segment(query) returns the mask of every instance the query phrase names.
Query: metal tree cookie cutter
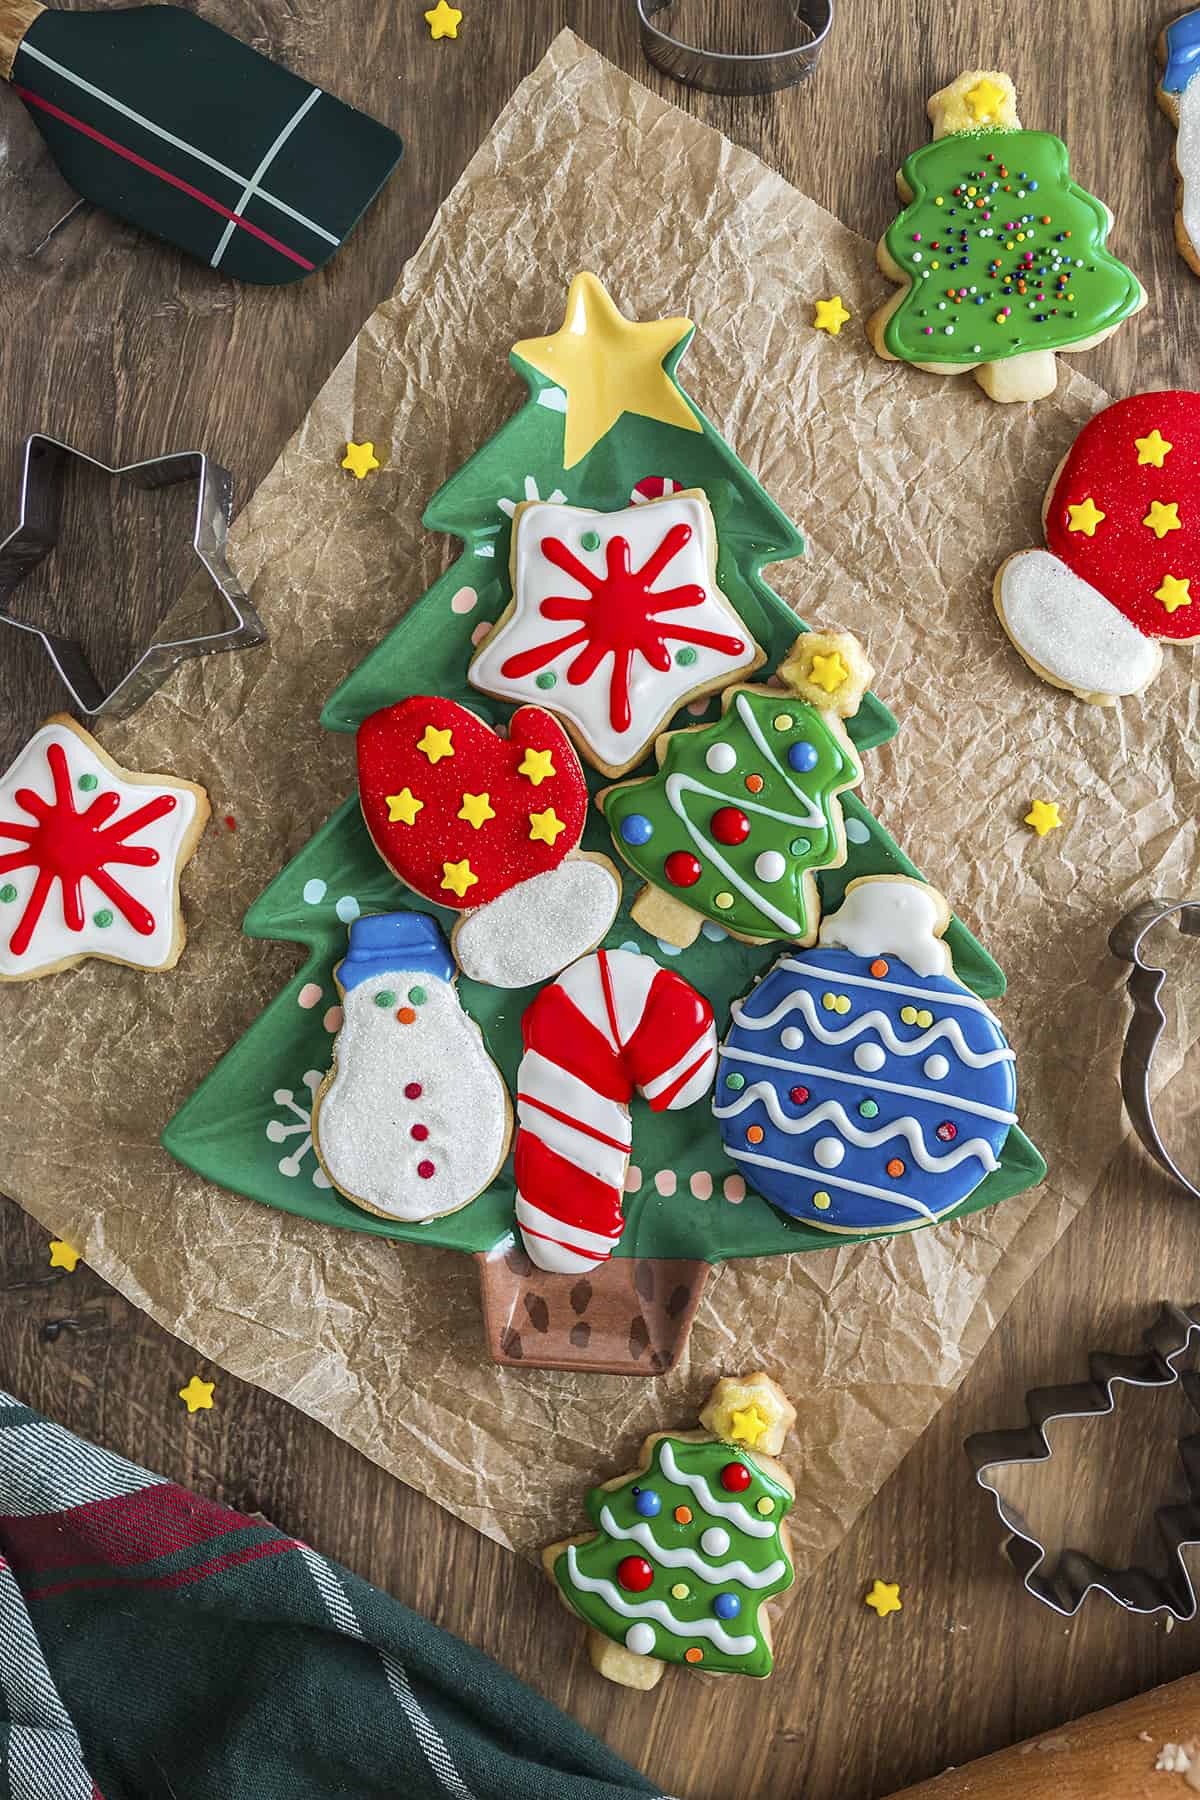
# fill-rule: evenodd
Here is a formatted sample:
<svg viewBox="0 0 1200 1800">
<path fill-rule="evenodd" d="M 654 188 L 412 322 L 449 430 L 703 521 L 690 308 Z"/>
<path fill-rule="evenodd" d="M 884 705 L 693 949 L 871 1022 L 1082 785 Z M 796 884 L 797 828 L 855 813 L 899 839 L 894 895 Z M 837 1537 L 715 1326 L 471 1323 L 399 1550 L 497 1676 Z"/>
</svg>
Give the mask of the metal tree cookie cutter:
<svg viewBox="0 0 1200 1800">
<path fill-rule="evenodd" d="M 1146 1613 L 1165 1610 L 1181 1621 L 1191 1620 L 1197 1613 L 1197 1597 L 1181 1554 L 1184 1548 L 1200 1542 L 1200 1432 L 1181 1436 L 1177 1445 L 1187 1487 L 1187 1500 L 1159 1505 L 1153 1514 L 1167 1557 L 1166 1573 L 1159 1575 L 1141 1566 L 1119 1569 L 1107 1567 L 1082 1550 L 1065 1547 L 1044 1572 L 1048 1551 L 1031 1532 L 1020 1512 L 1006 1500 L 990 1474 L 997 1469 L 1047 1460 L 1053 1453 L 1044 1428 L 1055 1420 L 1111 1414 L 1115 1407 L 1113 1388 L 1119 1383 L 1152 1389 L 1179 1384 L 1191 1407 L 1200 1415 L 1200 1374 L 1178 1367 L 1200 1329 L 1200 1305 L 1182 1308 L 1165 1302 L 1157 1320 L 1143 1335 L 1148 1349 L 1138 1356 L 1093 1352 L 1089 1357 L 1090 1380 L 1035 1389 L 1026 1396 L 1028 1426 L 974 1434 L 964 1444 L 979 1486 L 992 1494 L 998 1515 L 1011 1533 L 1004 1551 L 1030 1594 L 1066 1617 L 1076 1613 L 1090 1589 L 1097 1587 L 1129 1612 Z"/>
<path fill-rule="evenodd" d="M 250 647 L 266 641 L 266 631 L 226 559 L 226 540 L 232 512 L 233 479 L 227 470 L 199 451 L 172 453 L 115 468 L 42 434 L 35 433 L 26 441 L 18 525 L 0 544 L 0 622 L 39 638 L 78 710 L 86 716 L 124 717 L 139 707 L 179 663 L 191 657 Z M 67 467 L 72 459 L 108 477 L 145 490 L 156 490 L 189 481 L 197 482 L 198 492 L 192 545 L 235 622 L 226 628 L 152 642 L 112 689 L 106 692 L 94 676 L 79 642 L 14 616 L 9 607 L 15 588 L 55 549 L 60 533 L 63 489 Z"/>
<path fill-rule="evenodd" d="M 1161 1167 L 1191 1195 L 1200 1199 L 1200 1188 L 1180 1170 L 1164 1144 L 1155 1119 L 1152 1100 L 1152 1071 L 1155 1054 L 1168 1022 L 1159 996 L 1168 976 L 1165 968 L 1145 960 L 1143 942 L 1158 924 L 1177 918 L 1180 932 L 1200 937 L 1200 902 L 1151 899 L 1128 912 L 1113 929 L 1108 942 L 1114 955 L 1132 965 L 1127 988 L 1134 1009 L 1125 1040 L 1121 1066 L 1121 1086 L 1126 1109 L 1140 1141 Z"/>
<path fill-rule="evenodd" d="M 811 77 L 833 22 L 832 0 L 766 0 L 754 12 L 782 16 L 795 28 L 796 42 L 782 49 L 746 53 L 703 48 L 690 43 L 654 22 L 655 17 L 669 8 L 675 0 L 636 0 L 643 50 L 649 61 L 674 80 L 706 92 L 728 95 L 767 94 L 799 83 Z"/>
</svg>

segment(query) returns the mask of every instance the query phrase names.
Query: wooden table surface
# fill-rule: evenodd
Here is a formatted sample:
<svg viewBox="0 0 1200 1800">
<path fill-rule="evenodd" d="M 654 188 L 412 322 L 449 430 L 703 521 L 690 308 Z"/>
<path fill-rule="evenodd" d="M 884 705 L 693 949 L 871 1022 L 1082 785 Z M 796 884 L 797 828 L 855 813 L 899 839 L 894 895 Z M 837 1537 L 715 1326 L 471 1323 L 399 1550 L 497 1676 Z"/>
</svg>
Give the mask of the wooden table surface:
<svg viewBox="0 0 1200 1800">
<path fill-rule="evenodd" d="M 198 1367 L 195 1357 L 89 1273 L 50 1274 L 44 1233 L 0 1200 L 0 1383 L 81 1433 L 234 1505 L 262 1512 L 502 1660 L 590 1726 L 672 1793 L 693 1800 L 801 1793 L 809 1800 L 868 1800 L 1198 1666 L 1200 1628 L 1126 1616 L 1096 1597 L 1067 1622 L 1025 1597 L 999 1552 L 1000 1530 L 960 1451 L 970 1429 L 1019 1421 L 1027 1385 L 1080 1376 L 1088 1347 L 1131 1348 L 1162 1296 L 1190 1301 L 1200 1249 L 1200 1212 L 1128 1149 L 1088 1210 L 1019 1297 L 961 1389 L 819 1574 L 794 1596 L 778 1630 L 779 1668 L 772 1682 L 711 1684 L 671 1671 L 653 1696 L 630 1696 L 591 1674 L 576 1629 L 534 1571 L 384 1474 L 285 1404 L 216 1372 L 217 1409 L 189 1419 L 174 1393 Z M 1080 179 L 1116 211 L 1115 249 L 1142 274 L 1151 307 L 1080 365 L 1115 395 L 1194 378 L 1200 287 L 1172 250 L 1171 130 L 1153 106 L 1151 40 L 1163 22 L 1129 0 L 902 5 L 899 0 L 840 0 L 834 38 L 812 88 L 754 101 L 694 97 L 659 81 L 641 59 L 629 0 L 466 0 L 459 41 L 432 44 L 421 21 L 422 0 L 211 0 L 206 15 L 395 126 L 409 143 L 403 170 L 330 272 L 294 289 L 240 289 L 86 210 L 52 231 L 72 202 L 17 99 L 0 93 L 0 521 L 14 517 L 20 445 L 30 429 L 49 430 L 110 461 L 201 444 L 237 472 L 242 502 L 268 469 L 333 362 L 395 278 L 496 112 L 563 24 L 727 133 L 872 237 L 891 218 L 894 167 L 925 135 L 924 98 L 972 63 L 1014 72 L 1026 121 L 1064 134 Z M 115 673 L 187 571 L 186 533 L 169 504 L 148 533 L 144 516 L 98 487 L 73 499 L 74 542 L 21 595 L 28 616 L 54 621 L 67 596 L 88 610 L 88 645 L 103 673 Z M 1152 1431 L 1118 1423 L 1056 1460 L 1038 1503 L 1049 1513 L 1080 1504 L 1119 1556 L 1174 1470 L 1175 1401 L 1155 1410 Z M 0 642 L 0 761 L 61 698 L 31 645 L 14 635 Z M 901 1582 L 905 1611 L 881 1623 L 861 1602 L 874 1576 Z M 744 28 L 746 0 L 695 3 L 683 15 L 724 13 Z"/>
</svg>

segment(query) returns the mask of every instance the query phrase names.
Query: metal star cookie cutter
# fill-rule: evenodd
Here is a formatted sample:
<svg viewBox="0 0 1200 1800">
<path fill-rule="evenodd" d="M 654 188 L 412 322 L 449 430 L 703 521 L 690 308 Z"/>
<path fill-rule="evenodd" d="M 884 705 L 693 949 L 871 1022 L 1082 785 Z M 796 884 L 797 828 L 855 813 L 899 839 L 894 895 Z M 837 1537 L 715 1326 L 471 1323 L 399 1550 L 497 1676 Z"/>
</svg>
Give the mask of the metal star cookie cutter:
<svg viewBox="0 0 1200 1800">
<path fill-rule="evenodd" d="M 833 24 L 833 0 L 767 0 L 767 5 L 794 22 L 798 41 L 783 49 L 751 54 L 705 49 L 687 42 L 654 23 L 654 16 L 666 10 L 674 0 L 636 0 L 643 51 L 650 62 L 671 78 L 705 92 L 728 95 L 766 94 L 810 79 Z"/>
<path fill-rule="evenodd" d="M 1121 1086 L 1126 1109 L 1140 1141 L 1160 1166 L 1192 1196 L 1200 1199 L 1200 1188 L 1181 1171 L 1164 1144 L 1155 1119 L 1152 1100 L 1152 1069 L 1156 1051 L 1168 1022 L 1159 997 L 1167 976 L 1167 970 L 1144 959 L 1143 942 L 1155 927 L 1177 916 L 1180 932 L 1200 937 L 1200 902 L 1150 899 L 1128 912 L 1113 929 L 1108 942 L 1114 955 L 1132 965 L 1128 980 L 1128 992 L 1134 1009 L 1124 1044 L 1121 1067 Z"/>
<path fill-rule="evenodd" d="M 75 707 L 87 717 L 124 717 L 138 708 L 180 662 L 192 657 L 245 648 L 265 642 L 267 633 L 226 559 L 226 540 L 232 512 L 233 481 L 229 472 L 200 451 L 172 453 L 123 466 L 109 466 L 57 440 L 36 432 L 26 440 L 18 527 L 0 542 L 0 623 L 30 633 L 39 639 L 68 691 Z M 150 491 L 193 480 L 199 486 L 192 545 L 235 621 L 229 628 L 152 642 L 115 686 L 106 692 L 96 679 L 77 640 L 47 630 L 15 616 L 8 608 L 13 593 L 25 577 L 54 550 L 59 537 L 66 470 L 72 459 L 112 479 Z"/>
<path fill-rule="evenodd" d="M 1047 1460 L 1053 1452 L 1044 1427 L 1059 1419 L 1111 1414 L 1115 1409 L 1114 1388 L 1118 1383 L 1154 1389 L 1179 1384 L 1190 1405 L 1200 1415 L 1200 1375 L 1194 1370 L 1177 1367 L 1200 1332 L 1200 1306 L 1180 1307 L 1165 1302 L 1157 1320 L 1143 1335 L 1147 1348 L 1141 1355 L 1089 1354 L 1090 1380 L 1035 1389 L 1026 1394 L 1028 1426 L 974 1434 L 964 1444 L 979 1486 L 992 1495 L 999 1517 L 1011 1533 L 1004 1550 L 1031 1595 L 1064 1616 L 1073 1616 L 1094 1587 L 1129 1611 L 1145 1614 L 1165 1610 L 1181 1621 L 1191 1620 L 1197 1613 L 1197 1595 L 1180 1553 L 1189 1545 L 1200 1543 L 1200 1432 L 1181 1436 L 1177 1445 L 1188 1489 L 1186 1500 L 1158 1506 L 1153 1515 L 1168 1558 L 1165 1575 L 1140 1567 L 1110 1569 L 1080 1549 L 1064 1548 L 1046 1571 L 1042 1569 L 1048 1553 L 990 1476 L 995 1469 Z"/>
</svg>

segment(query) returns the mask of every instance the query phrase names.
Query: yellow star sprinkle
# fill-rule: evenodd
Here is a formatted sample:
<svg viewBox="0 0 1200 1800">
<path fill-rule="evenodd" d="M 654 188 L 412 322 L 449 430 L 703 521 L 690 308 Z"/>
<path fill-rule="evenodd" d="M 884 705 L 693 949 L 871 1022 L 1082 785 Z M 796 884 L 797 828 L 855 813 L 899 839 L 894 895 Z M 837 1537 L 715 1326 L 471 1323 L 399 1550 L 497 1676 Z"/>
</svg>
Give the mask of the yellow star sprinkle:
<svg viewBox="0 0 1200 1800">
<path fill-rule="evenodd" d="M 414 823 L 416 816 L 423 808 L 424 802 L 414 796 L 406 785 L 398 794 L 385 797 L 389 812 L 389 822 L 400 822 L 410 826 Z"/>
<path fill-rule="evenodd" d="M 831 694 L 849 678 L 850 671 L 838 652 L 834 651 L 827 655 L 815 654 L 812 659 L 810 679 L 827 693 Z"/>
<path fill-rule="evenodd" d="M 902 1610 L 899 1583 L 886 1583 L 876 1578 L 865 1598 L 865 1604 L 875 1610 L 880 1619 Z"/>
<path fill-rule="evenodd" d="M 554 335 L 517 342 L 513 354 L 566 392 L 563 467 L 569 469 L 585 457 L 626 412 L 695 433 L 702 425 L 663 366 L 664 359 L 692 332 L 692 321 L 681 317 L 649 322 L 634 322 L 622 316 L 595 275 L 580 273 L 571 282 L 563 326 Z"/>
<path fill-rule="evenodd" d="M 80 1253 L 64 1240 L 52 1240 L 49 1245 L 49 1267 L 60 1268 L 68 1272 L 74 1271 L 80 1259 Z"/>
<path fill-rule="evenodd" d="M 517 771 L 521 775 L 526 776 L 536 788 L 544 780 L 555 776 L 556 772 L 552 760 L 552 752 L 527 749 Z"/>
<path fill-rule="evenodd" d="M 1150 465 L 1162 469 L 1166 457 L 1173 447 L 1172 443 L 1164 439 L 1156 427 L 1149 435 L 1134 440 L 1138 453 L 1138 466 Z"/>
<path fill-rule="evenodd" d="M 469 888 L 477 882 L 479 878 L 470 868 L 469 859 L 464 859 L 457 864 L 447 861 L 443 863 L 443 877 L 440 884 L 441 888 L 452 891 L 460 899 L 465 896 Z"/>
<path fill-rule="evenodd" d="M 1068 505 L 1069 522 L 1067 527 L 1070 532 L 1082 532 L 1089 537 L 1094 537 L 1097 525 L 1105 519 L 1106 514 L 1096 506 L 1092 497 L 1088 496 L 1083 503 Z"/>
<path fill-rule="evenodd" d="M 1044 801 L 1039 799 L 1032 802 L 1029 813 L 1025 816 L 1024 821 L 1040 838 L 1062 825 L 1057 803 Z"/>
<path fill-rule="evenodd" d="M 1178 513 L 1178 503 L 1174 502 L 1164 504 L 1156 500 L 1151 505 L 1148 513 L 1142 521 L 1143 525 L 1152 530 L 1160 541 L 1170 531 L 1182 528 Z"/>
<path fill-rule="evenodd" d="M 839 335 L 842 325 L 852 316 L 843 306 L 840 295 L 835 295 L 831 299 L 815 301 L 815 317 L 812 322 L 815 329 L 825 331 L 834 336 Z"/>
<path fill-rule="evenodd" d="M 1190 586 L 1190 578 L 1181 579 L 1167 573 L 1159 587 L 1155 592 L 1155 596 L 1171 615 L 1178 607 L 1191 605 Z"/>
<path fill-rule="evenodd" d="M 457 815 L 458 818 L 464 820 L 477 830 L 496 815 L 490 803 L 490 795 L 486 792 L 475 794 L 464 792 L 462 796 L 462 803 Z"/>
<path fill-rule="evenodd" d="M 214 1403 L 213 1396 L 216 1383 L 203 1381 L 197 1376 L 193 1376 L 185 1387 L 179 1391 L 179 1397 L 186 1405 L 189 1414 L 193 1414 L 199 1410 L 212 1410 Z"/>
<path fill-rule="evenodd" d="M 357 480 L 362 480 L 371 472 L 378 469 L 381 465 L 375 454 L 373 442 L 369 441 L 359 444 L 349 440 L 346 446 L 346 452 L 340 467 L 351 472 Z"/>
<path fill-rule="evenodd" d="M 429 26 L 431 38 L 436 41 L 443 38 L 456 39 L 463 14 L 460 10 L 449 5 L 446 0 L 438 0 L 438 4 L 431 10 L 425 11 L 424 17 Z"/>
<path fill-rule="evenodd" d="M 965 101 L 976 121 L 981 123 L 997 117 L 1005 101 L 1005 93 L 999 86 L 985 77 L 965 94 Z"/>
<path fill-rule="evenodd" d="M 530 813 L 530 841 L 543 842 L 553 846 L 559 834 L 566 828 L 565 823 L 557 818 L 552 806 L 540 813 Z"/>
<path fill-rule="evenodd" d="M 438 729 L 431 725 L 427 725 L 421 738 L 416 745 L 417 749 L 426 755 L 431 764 L 436 765 L 442 758 L 454 755 L 451 728 Z"/>
<path fill-rule="evenodd" d="M 759 1438 L 768 1428 L 768 1421 L 764 1418 L 756 1405 L 752 1404 L 744 1410 L 734 1410 L 731 1419 L 730 1436 L 733 1442 L 744 1443 L 752 1449 Z"/>
</svg>

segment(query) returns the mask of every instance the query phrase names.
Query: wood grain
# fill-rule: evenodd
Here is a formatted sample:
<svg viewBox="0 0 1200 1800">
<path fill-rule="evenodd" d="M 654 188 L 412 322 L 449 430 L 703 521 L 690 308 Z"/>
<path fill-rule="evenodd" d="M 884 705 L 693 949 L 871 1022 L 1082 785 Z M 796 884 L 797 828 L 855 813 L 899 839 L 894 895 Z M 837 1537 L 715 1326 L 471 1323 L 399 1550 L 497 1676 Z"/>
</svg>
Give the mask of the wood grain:
<svg viewBox="0 0 1200 1800">
<path fill-rule="evenodd" d="M 694 1800 L 801 1795 L 807 1800 L 871 1800 L 1189 1670 L 1198 1664 L 1200 1630 L 1127 1616 L 1095 1597 L 1069 1622 L 1029 1600 L 999 1553 L 1000 1532 L 960 1450 L 969 1430 L 1020 1421 L 1028 1385 L 1081 1376 L 1090 1346 L 1131 1347 L 1165 1295 L 1187 1301 L 1200 1258 L 1200 1213 L 1130 1149 L 1092 1206 L 1019 1297 L 966 1381 L 835 1555 L 779 1614 L 777 1674 L 768 1684 L 716 1683 L 671 1670 L 652 1696 L 614 1690 L 591 1673 L 579 1631 L 534 1571 L 379 1471 L 287 1405 L 211 1370 L 88 1273 L 49 1274 L 44 1236 L 11 1205 L 0 1207 L 0 1382 L 75 1430 L 302 1536 L 507 1663 L 676 1794 Z M 205 16 L 398 129 L 408 146 L 405 164 L 346 249 L 320 277 L 283 291 L 237 288 L 106 218 L 83 211 L 52 232 L 73 202 L 15 95 L 0 90 L 0 529 L 14 511 L 21 442 L 35 428 L 65 437 L 111 462 L 199 444 L 235 470 L 242 502 L 272 463 L 326 372 L 397 275 L 494 115 L 563 25 L 742 144 L 870 237 L 893 216 L 893 170 L 926 133 L 925 97 L 966 65 L 1009 67 L 1019 84 L 1022 118 L 1065 134 L 1079 178 L 1117 213 L 1114 247 L 1143 277 L 1151 306 L 1079 365 L 1116 394 L 1189 379 L 1200 287 L 1174 254 L 1170 127 L 1152 105 L 1152 39 L 1163 22 L 1128 0 L 1081 0 L 1052 20 L 1036 0 L 917 9 L 894 0 L 843 0 L 816 81 L 773 98 L 739 101 L 681 93 L 644 65 L 628 0 L 465 0 L 460 39 L 432 44 L 413 0 L 298 0 L 286 9 L 245 0 L 208 0 Z M 22 597 L 30 616 L 80 616 L 101 674 L 117 668 L 177 592 L 188 558 L 186 527 L 140 495 L 128 511 L 104 490 L 80 492 L 77 529 Z M 1145 1512 L 1173 1470 L 1171 1446 L 1132 1434 L 1102 1467 L 1085 1474 L 1061 1457 L 1048 1470 L 1063 1508 L 1080 1482 L 1104 1482 L 1116 1513 Z M 61 696 L 32 644 L 13 633 L 0 644 L 0 761 L 8 758 Z M 196 1370 L 217 1379 L 217 1410 L 189 1419 L 174 1394 Z M 901 1581 L 905 1611 L 881 1622 L 861 1604 L 873 1577 Z M 745 0 L 717 0 L 685 12 L 729 23 L 746 17 Z"/>
</svg>

